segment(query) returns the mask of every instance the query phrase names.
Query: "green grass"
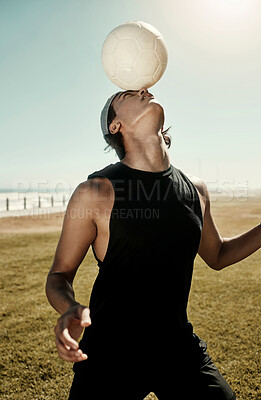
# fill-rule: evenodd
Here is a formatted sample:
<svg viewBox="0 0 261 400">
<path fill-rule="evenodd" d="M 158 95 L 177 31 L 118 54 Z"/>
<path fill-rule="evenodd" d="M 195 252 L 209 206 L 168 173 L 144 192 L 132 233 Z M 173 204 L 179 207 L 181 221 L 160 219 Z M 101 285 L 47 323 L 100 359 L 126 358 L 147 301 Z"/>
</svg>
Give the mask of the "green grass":
<svg viewBox="0 0 261 400">
<path fill-rule="evenodd" d="M 16 399 L 37 400 L 43 399 L 62 400 L 67 398 L 73 376 L 72 365 L 59 359 L 55 347 L 53 331 L 58 315 L 50 306 L 46 299 L 44 289 L 46 276 L 50 267 L 59 237 L 59 233 L 0 234 L 0 302 L 1 306 L 0 317 L 0 342 L 1 350 L 0 373 L 0 398 L 4 400 Z M 261 350 L 260 343 L 261 334 L 260 327 L 261 276 L 260 272 L 261 260 L 261 252 L 259 251 L 245 260 L 220 272 L 212 271 L 197 255 L 189 305 L 189 318 L 193 324 L 195 332 L 208 343 L 208 350 L 217 366 L 236 392 L 239 400 L 261 399 L 260 390 L 260 354 Z M 222 236 L 239 234 L 257 224 L 255 202 L 231 204 L 213 203 L 213 214 Z M 98 270 L 92 252 L 89 252 L 77 274 L 74 287 L 78 301 L 87 305 L 94 280 Z M 155 395 L 150 394 L 147 399 L 156 399 Z M 248 217 L 241 217 L 247 209 Z"/>
</svg>

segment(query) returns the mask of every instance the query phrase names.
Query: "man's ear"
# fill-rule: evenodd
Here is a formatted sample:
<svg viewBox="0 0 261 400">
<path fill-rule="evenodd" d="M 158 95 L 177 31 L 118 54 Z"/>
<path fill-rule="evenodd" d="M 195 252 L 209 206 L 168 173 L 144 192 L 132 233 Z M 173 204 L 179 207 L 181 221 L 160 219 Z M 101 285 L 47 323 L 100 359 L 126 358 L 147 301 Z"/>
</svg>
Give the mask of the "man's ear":
<svg viewBox="0 0 261 400">
<path fill-rule="evenodd" d="M 121 124 L 121 123 L 117 121 L 113 121 L 109 126 L 109 130 L 111 134 L 114 134 L 118 132 L 119 130 L 120 132 Z"/>
</svg>

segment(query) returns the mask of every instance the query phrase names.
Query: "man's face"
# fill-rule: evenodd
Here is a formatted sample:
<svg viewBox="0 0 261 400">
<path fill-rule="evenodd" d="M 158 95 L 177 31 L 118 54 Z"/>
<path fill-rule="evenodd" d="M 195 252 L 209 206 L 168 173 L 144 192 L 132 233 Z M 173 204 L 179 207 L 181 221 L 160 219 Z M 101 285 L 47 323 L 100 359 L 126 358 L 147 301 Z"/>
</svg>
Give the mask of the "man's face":
<svg viewBox="0 0 261 400">
<path fill-rule="evenodd" d="M 129 90 L 122 92 L 116 96 L 112 103 L 114 109 L 116 113 L 116 117 L 115 120 L 121 122 L 123 129 L 135 131 L 139 126 L 139 131 L 145 123 L 147 129 L 148 125 L 153 124 L 160 120 L 160 125 L 164 119 L 164 113 L 163 109 L 158 102 L 157 102 L 152 94 L 150 94 L 146 88 L 143 88 L 139 90 Z"/>
</svg>

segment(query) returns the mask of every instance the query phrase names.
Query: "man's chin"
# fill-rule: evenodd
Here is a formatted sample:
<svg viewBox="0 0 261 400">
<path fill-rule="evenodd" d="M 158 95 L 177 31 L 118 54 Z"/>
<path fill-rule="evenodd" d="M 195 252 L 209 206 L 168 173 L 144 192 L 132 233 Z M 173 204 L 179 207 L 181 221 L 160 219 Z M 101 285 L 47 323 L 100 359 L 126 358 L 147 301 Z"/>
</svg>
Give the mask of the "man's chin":
<svg viewBox="0 0 261 400">
<path fill-rule="evenodd" d="M 164 109 L 160 103 L 155 99 L 151 99 L 148 104 L 151 108 L 152 106 L 153 112 L 163 113 L 164 115 Z"/>
<path fill-rule="evenodd" d="M 132 120 L 132 125 L 135 126 L 138 122 L 143 120 L 143 118 L 147 118 L 157 120 L 158 119 L 163 123 L 165 118 L 164 117 L 164 109 L 156 99 L 150 99 L 147 104 L 143 108 L 140 113 L 136 118 Z"/>
<path fill-rule="evenodd" d="M 147 104 L 148 106 L 152 106 L 156 108 L 159 107 L 163 109 L 163 108 L 160 104 L 155 98 L 151 98 L 148 102 Z"/>
</svg>

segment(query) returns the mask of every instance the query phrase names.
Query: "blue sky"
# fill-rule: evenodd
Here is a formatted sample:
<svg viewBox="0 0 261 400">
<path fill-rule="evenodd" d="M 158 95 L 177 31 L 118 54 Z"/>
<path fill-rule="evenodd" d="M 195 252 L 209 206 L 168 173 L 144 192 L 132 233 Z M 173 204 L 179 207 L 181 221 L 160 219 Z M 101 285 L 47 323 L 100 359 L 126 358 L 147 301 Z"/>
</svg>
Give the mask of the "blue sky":
<svg viewBox="0 0 261 400">
<path fill-rule="evenodd" d="M 0 102 L 0 144 L 0 187 L 16 187 L 17 183 L 29 187 L 75 186 L 86 179 L 88 174 L 118 160 L 113 151 L 106 153 L 99 123 L 100 112 L 107 98 L 119 89 L 107 79 L 101 64 L 101 51 L 104 40 L 110 31 L 121 23 L 138 20 L 152 24 L 162 33 L 167 43 L 169 56 L 168 66 L 161 80 L 150 90 L 165 109 L 165 128 L 171 125 L 172 144 L 170 154 L 172 164 L 185 172 L 201 177 L 211 187 L 216 185 L 222 188 L 229 182 L 236 187 L 261 188 L 261 112 L 261 4 L 256 0 L 131 0 L 92 1 L 88 0 L 0 0 L 0 75 L 1 79 Z"/>
</svg>

